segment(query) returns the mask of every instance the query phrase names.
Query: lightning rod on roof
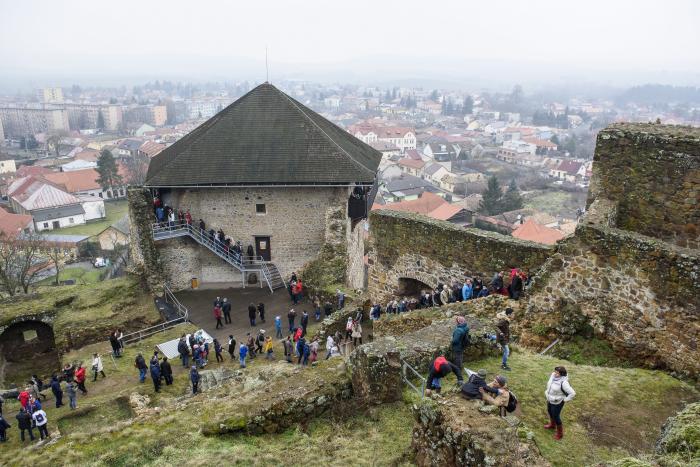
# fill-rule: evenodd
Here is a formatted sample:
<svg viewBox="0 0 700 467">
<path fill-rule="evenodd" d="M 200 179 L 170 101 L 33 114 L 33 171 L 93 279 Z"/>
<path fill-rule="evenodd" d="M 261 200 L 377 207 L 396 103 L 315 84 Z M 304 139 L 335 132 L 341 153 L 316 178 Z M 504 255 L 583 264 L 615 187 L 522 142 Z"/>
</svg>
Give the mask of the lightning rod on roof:
<svg viewBox="0 0 700 467">
<path fill-rule="evenodd" d="M 266 57 L 265 55 L 266 63 L 266 83 L 269 83 L 269 74 L 268 55 L 268 48 L 266 44 Z"/>
</svg>

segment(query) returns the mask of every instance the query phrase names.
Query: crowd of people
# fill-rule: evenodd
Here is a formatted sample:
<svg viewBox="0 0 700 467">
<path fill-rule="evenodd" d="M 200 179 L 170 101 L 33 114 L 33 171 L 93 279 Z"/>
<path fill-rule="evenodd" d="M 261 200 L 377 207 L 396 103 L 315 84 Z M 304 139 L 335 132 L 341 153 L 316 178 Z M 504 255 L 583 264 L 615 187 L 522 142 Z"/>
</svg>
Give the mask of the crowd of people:
<svg viewBox="0 0 700 467">
<path fill-rule="evenodd" d="M 508 380 L 504 375 L 496 374 L 491 382 L 487 383 L 488 372 L 483 368 L 476 371 L 463 367 L 463 354 L 471 342 L 468 325 L 464 317 L 457 316 L 451 342 L 452 362 L 442 353 L 432 362 L 426 380 L 426 394 L 430 396 L 431 392 L 441 393 L 441 379 L 452 373 L 456 376 L 457 384 L 462 396 L 471 400 L 478 399 L 489 405 L 498 406 L 500 414 L 504 416 L 516 410 L 519 403 L 517 397 L 508 385 Z M 576 394 L 569 382 L 566 368 L 558 365 L 551 374 L 544 391 L 547 414 L 549 421 L 543 428 L 555 430 L 554 439 L 559 441 L 564 436 L 561 414 L 565 403 L 572 400 Z M 496 314 L 495 322 L 496 334 L 484 334 L 483 337 L 496 342 L 502 348 L 502 369 L 511 370 L 507 365 L 510 338 L 509 325 L 514 311 L 510 308 Z M 463 377 L 463 369 L 467 376 L 466 383 Z"/>
</svg>

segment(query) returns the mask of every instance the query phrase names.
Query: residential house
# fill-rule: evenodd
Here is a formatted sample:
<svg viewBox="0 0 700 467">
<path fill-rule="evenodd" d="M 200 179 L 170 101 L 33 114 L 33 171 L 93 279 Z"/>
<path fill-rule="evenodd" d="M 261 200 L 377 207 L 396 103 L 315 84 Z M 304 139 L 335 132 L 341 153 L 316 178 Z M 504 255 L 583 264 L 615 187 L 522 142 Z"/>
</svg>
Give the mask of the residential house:
<svg viewBox="0 0 700 467">
<path fill-rule="evenodd" d="M 113 250 L 118 246 L 128 245 L 130 241 L 130 228 L 128 215 L 126 215 L 96 235 L 98 241 L 102 250 Z"/>
<path fill-rule="evenodd" d="M 0 174 L 16 172 L 16 168 L 15 161 L 12 159 L 3 159 L 5 160 L 0 160 Z"/>
<path fill-rule="evenodd" d="M 466 181 L 461 177 L 452 173 L 444 174 L 440 179 L 438 184 L 442 189 L 452 193 L 464 193 L 466 185 Z"/>
<path fill-rule="evenodd" d="M 550 245 L 554 244 L 565 236 L 564 233 L 556 229 L 550 228 L 540 224 L 531 219 L 528 219 L 521 225 L 512 232 L 512 236 L 524 240 Z"/>
<path fill-rule="evenodd" d="M 556 179 L 573 183 L 575 182 L 577 177 L 581 177 L 585 176 L 585 166 L 580 162 L 569 160 L 562 160 L 554 169 L 549 170 L 549 176 Z M 584 169 L 583 175 L 579 175 L 583 167 Z"/>
<path fill-rule="evenodd" d="M 22 233 L 28 234 L 34 231 L 34 228 L 32 216 L 27 214 L 17 214 L 11 213 L 0 207 L 0 235 L 11 239 Z"/>
<path fill-rule="evenodd" d="M 421 159 L 416 159 L 405 157 L 398 161 L 398 165 L 402 171 L 409 174 L 417 177 L 421 175 L 423 169 L 426 164 L 426 162 Z"/>
<path fill-rule="evenodd" d="M 455 160 L 457 156 L 458 151 L 453 144 L 445 143 L 427 143 L 423 149 L 423 152 L 425 156 L 438 162 L 442 162 Z"/>
<path fill-rule="evenodd" d="M 81 159 L 77 159 L 69 163 L 60 166 L 60 170 L 63 172 L 68 172 L 82 170 L 90 169 L 94 169 L 97 167 L 97 163 L 94 161 L 88 161 Z"/>
<path fill-rule="evenodd" d="M 30 176 L 15 180 L 10 186 L 8 192 L 12 209 L 19 214 L 31 215 L 34 221 L 35 231 L 49 230 L 83 224 L 86 222 L 85 211 L 79 198 L 67 192 L 36 176 Z"/>
<path fill-rule="evenodd" d="M 405 174 L 403 176 L 385 183 L 382 188 L 384 199 L 391 202 L 396 202 L 406 200 L 417 199 L 424 191 L 438 192 L 437 188 L 433 186 L 430 182 L 421 178 Z"/>
<path fill-rule="evenodd" d="M 122 186 L 105 189 L 98 183 L 99 173 L 93 169 L 87 169 L 68 172 L 54 172 L 43 175 L 43 178 L 57 186 L 74 195 L 83 195 L 106 199 L 113 199 L 124 198 L 126 195 L 126 187 Z"/>
<path fill-rule="evenodd" d="M 143 123 L 139 128 L 134 131 L 134 135 L 138 137 L 142 137 L 146 135 L 147 133 L 152 132 L 156 130 L 153 126 Z"/>
<path fill-rule="evenodd" d="M 138 155 L 139 148 L 143 145 L 143 141 L 136 139 L 125 139 L 118 143 L 116 149 L 117 155 L 121 157 L 133 157 Z"/>
<path fill-rule="evenodd" d="M 539 154 L 545 154 L 551 151 L 556 151 L 558 147 L 556 144 L 551 141 L 546 139 L 542 139 L 534 137 L 527 137 L 522 140 L 536 146 L 536 152 Z"/>
<path fill-rule="evenodd" d="M 140 146 L 138 151 L 140 155 L 143 155 L 149 158 L 151 158 L 160 152 L 168 146 L 158 143 L 151 141 L 146 141 Z"/>
<path fill-rule="evenodd" d="M 424 192 L 415 199 L 402 201 L 391 204 L 379 205 L 377 204 L 373 205 L 372 210 L 383 209 L 421 214 L 434 219 L 443 220 L 462 225 L 466 225 L 470 220 L 470 214 L 462 205 L 450 203 L 440 196 L 430 192 Z"/>
<path fill-rule="evenodd" d="M 416 149 L 416 135 L 414 130 L 410 128 L 394 126 L 389 126 L 384 124 L 371 122 L 363 122 L 358 124 L 352 125 L 348 128 L 348 131 L 363 142 L 370 144 L 380 141 L 393 144 L 403 153 L 407 150 Z"/>
<path fill-rule="evenodd" d="M 422 175 L 426 180 L 430 180 L 430 181 L 438 186 L 442 177 L 448 174 L 451 174 L 451 172 L 441 165 L 436 163 L 429 163 L 423 168 Z"/>
</svg>

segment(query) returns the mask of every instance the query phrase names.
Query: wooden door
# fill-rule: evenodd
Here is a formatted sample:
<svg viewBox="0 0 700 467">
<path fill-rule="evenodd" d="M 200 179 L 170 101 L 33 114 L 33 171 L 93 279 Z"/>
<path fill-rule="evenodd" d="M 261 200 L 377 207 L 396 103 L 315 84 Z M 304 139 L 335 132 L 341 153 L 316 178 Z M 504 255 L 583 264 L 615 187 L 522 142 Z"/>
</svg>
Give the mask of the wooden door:
<svg viewBox="0 0 700 467">
<path fill-rule="evenodd" d="M 256 255 L 260 257 L 267 261 L 271 261 L 271 257 L 270 238 L 269 236 L 255 236 L 255 243 Z"/>
</svg>

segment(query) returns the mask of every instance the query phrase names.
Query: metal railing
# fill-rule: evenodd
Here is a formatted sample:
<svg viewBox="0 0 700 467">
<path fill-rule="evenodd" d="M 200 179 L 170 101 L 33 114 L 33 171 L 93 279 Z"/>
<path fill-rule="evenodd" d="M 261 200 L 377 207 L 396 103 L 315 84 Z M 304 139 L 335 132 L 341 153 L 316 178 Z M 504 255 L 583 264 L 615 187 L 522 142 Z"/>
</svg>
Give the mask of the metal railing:
<svg viewBox="0 0 700 467">
<path fill-rule="evenodd" d="M 174 221 L 172 222 L 153 223 L 152 228 L 152 232 L 154 240 L 160 240 L 184 236 L 188 236 L 201 245 L 205 246 L 216 255 L 231 265 L 243 274 L 247 272 L 255 272 L 261 275 L 261 288 L 263 277 L 271 292 L 274 292 L 274 287 L 272 274 L 270 270 L 272 263 L 259 256 L 250 256 L 238 253 L 223 243 L 211 238 L 210 234 L 196 226 L 189 224 L 184 221 Z M 283 278 L 281 283 L 286 286 Z M 243 282 L 245 285 L 245 277 L 243 277 Z"/>
<path fill-rule="evenodd" d="M 425 388 L 427 383 L 427 379 L 415 370 L 412 366 L 408 364 L 405 360 L 401 359 L 402 369 L 402 378 L 405 383 L 410 387 L 419 395 L 421 399 L 424 398 L 425 392 Z M 411 378 L 408 373 L 409 372 L 413 374 L 412 378 L 417 378 L 420 382 L 420 386 L 416 386 L 411 382 Z"/>
<path fill-rule="evenodd" d="M 165 302 L 171 304 L 179 316 L 171 320 L 124 335 L 122 341 L 126 344 L 136 342 L 171 328 L 178 324 L 189 321 L 189 310 L 177 300 L 171 289 L 164 283 L 164 291 L 163 298 Z"/>
</svg>

